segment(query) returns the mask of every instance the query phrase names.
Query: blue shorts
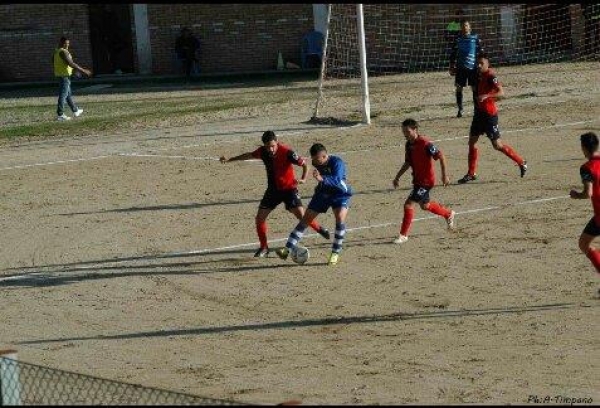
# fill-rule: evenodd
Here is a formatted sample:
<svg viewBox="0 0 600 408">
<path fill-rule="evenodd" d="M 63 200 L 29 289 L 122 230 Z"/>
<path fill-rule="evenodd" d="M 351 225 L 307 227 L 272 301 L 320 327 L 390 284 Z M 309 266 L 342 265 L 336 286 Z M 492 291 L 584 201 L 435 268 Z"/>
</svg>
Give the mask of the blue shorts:
<svg viewBox="0 0 600 408">
<path fill-rule="evenodd" d="M 315 193 L 308 205 L 308 209 L 312 210 L 319 213 L 326 213 L 330 207 L 333 209 L 341 208 L 339 207 L 349 208 L 349 205 L 351 196 L 347 195 L 335 195 L 323 193 Z"/>
</svg>

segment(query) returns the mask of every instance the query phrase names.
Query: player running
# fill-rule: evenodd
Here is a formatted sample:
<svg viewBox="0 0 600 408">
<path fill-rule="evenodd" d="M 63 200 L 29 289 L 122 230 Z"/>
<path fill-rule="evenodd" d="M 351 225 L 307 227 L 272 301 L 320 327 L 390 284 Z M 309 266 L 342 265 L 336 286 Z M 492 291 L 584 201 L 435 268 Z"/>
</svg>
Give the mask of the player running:
<svg viewBox="0 0 600 408">
<path fill-rule="evenodd" d="M 344 161 L 339 157 L 328 154 L 324 145 L 317 143 L 311 146 L 310 153 L 314 168 L 313 176 L 318 182 L 313 196 L 303 217 L 291 233 L 284 248 L 276 250 L 276 254 L 282 259 L 286 260 L 290 252 L 299 242 L 302 238 L 307 226 L 312 224 L 319 213 L 326 213 L 330 206 L 335 216 L 336 224 L 332 251 L 328 260 L 328 265 L 337 265 L 346 231 L 345 221 L 353 189 L 346 182 L 346 167 Z"/>
<path fill-rule="evenodd" d="M 392 242 L 399 244 L 407 242 L 409 232 L 414 216 L 414 204 L 419 204 L 422 209 L 445 218 L 449 229 L 454 229 L 455 212 L 442 206 L 438 203 L 430 200 L 429 194 L 435 183 L 435 170 L 433 162 L 439 160 L 442 176 L 443 185 L 448 186 L 449 178 L 446 172 L 446 160 L 443 154 L 426 136 L 419 133 L 417 120 L 407 119 L 402 122 L 402 131 L 407 141 L 405 149 L 405 161 L 393 181 L 394 188 L 398 188 L 400 178 L 408 169 L 412 167 L 412 177 L 413 189 L 404 204 L 404 214 L 399 237 Z"/>
<path fill-rule="evenodd" d="M 260 203 L 255 219 L 257 234 L 261 245 L 253 257 L 267 257 L 270 252 L 267 239 L 267 225 L 266 220 L 271 211 L 281 203 L 285 202 L 285 208 L 301 220 L 304 214 L 304 208 L 297 188 L 298 183 L 303 184 L 306 180 L 308 169 L 308 165 L 305 159 L 300 156 L 289 147 L 279 142 L 276 135 L 273 131 L 265 131 L 262 136 L 262 146 L 253 151 L 230 158 L 220 157 L 221 163 L 244 160 L 249 160 L 254 158 L 263 160 L 267 174 L 267 188 Z M 326 239 L 330 240 L 330 232 L 314 221 L 308 225 Z M 296 180 L 293 165 L 301 166 L 303 170 L 301 180 Z"/>
<path fill-rule="evenodd" d="M 489 58 L 484 54 L 478 55 L 478 68 L 479 72 L 478 89 L 478 106 L 473 117 L 469 133 L 468 172 L 464 177 L 458 180 L 458 183 L 463 184 L 477 179 L 476 173 L 478 157 L 478 150 L 476 146 L 480 135 L 485 134 L 490 140 L 495 150 L 502 152 L 511 159 L 519 166 L 521 178 L 525 176 L 528 168 L 527 163 L 512 147 L 500 141 L 500 133 L 498 125 L 498 110 L 495 101 L 496 98 L 504 95 L 504 90 L 495 73 L 490 67 Z"/>
<path fill-rule="evenodd" d="M 581 147 L 583 155 L 589 160 L 580 167 L 580 174 L 583 185 L 583 190 L 579 192 L 575 190 L 570 190 L 570 197 L 574 199 L 586 199 L 591 198 L 594 211 L 594 215 L 587 224 L 580 236 L 579 241 L 579 247 L 583 253 L 587 256 L 595 268 L 596 272 L 600 273 L 600 250 L 593 248 L 591 244 L 594 239 L 600 235 L 600 153 L 598 152 L 599 142 L 598 136 L 591 131 L 580 136 Z"/>
</svg>

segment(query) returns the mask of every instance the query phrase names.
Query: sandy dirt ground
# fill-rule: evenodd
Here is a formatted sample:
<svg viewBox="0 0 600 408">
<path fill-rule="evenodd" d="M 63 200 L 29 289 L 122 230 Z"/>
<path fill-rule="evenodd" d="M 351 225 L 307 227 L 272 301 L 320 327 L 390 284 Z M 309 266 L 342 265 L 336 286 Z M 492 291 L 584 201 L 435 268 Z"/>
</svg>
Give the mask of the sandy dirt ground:
<svg viewBox="0 0 600 408">
<path fill-rule="evenodd" d="M 530 172 L 521 180 L 518 168 L 483 136 L 480 140 L 479 180 L 467 185 L 455 184 L 467 169 L 467 135 L 471 120 L 470 93 L 465 93 L 466 116 L 457 119 L 451 78 L 442 72 L 372 80 L 373 125 L 347 128 L 308 125 L 314 100 L 294 100 L 260 111 L 216 115 L 185 127 L 161 126 L 151 131 L 98 135 L 73 139 L 5 143 L 0 149 L 0 291 L 2 297 L 0 347 L 17 349 L 21 360 L 91 375 L 210 397 L 269 404 L 295 399 L 307 404 L 522 404 L 536 398 L 587 398 L 600 403 L 599 277 L 577 247 L 577 238 L 593 213 L 589 200 L 569 200 L 568 190 L 581 187 L 578 168 L 584 161 L 577 137 L 587 131 L 600 131 L 600 78 L 596 63 L 498 68 L 508 97 L 499 102 L 502 139 L 528 160 Z M 302 155 L 317 141 L 345 160 L 355 193 L 347 221 L 348 231 L 340 263 L 335 267 L 325 265 L 331 244 L 310 231 L 302 242 L 311 250 L 311 261 L 301 266 L 273 257 L 253 259 L 257 243 L 253 219 L 267 182 L 263 165 L 255 161 L 220 164 L 216 158 L 254 150 L 264 130 L 273 129 Z M 447 157 L 452 185 L 432 189 L 431 197 L 456 211 L 457 231 L 447 232 L 444 220 L 418 209 L 408 243 L 393 245 L 402 217 L 402 205 L 411 188 L 408 173 L 395 191 L 391 181 L 403 161 L 404 145 L 400 123 L 409 116 L 420 121 L 422 133 L 432 138 Z M 270 247 L 280 247 L 297 222 L 280 206 L 269 218 Z M 299 189 L 307 205 L 316 182 L 312 179 Z M 336 106 L 354 110 L 358 100 L 340 97 Z M 331 211 L 319 219 L 327 228 L 335 228 Z M 264 92 L 246 88 L 238 92 Z"/>
</svg>

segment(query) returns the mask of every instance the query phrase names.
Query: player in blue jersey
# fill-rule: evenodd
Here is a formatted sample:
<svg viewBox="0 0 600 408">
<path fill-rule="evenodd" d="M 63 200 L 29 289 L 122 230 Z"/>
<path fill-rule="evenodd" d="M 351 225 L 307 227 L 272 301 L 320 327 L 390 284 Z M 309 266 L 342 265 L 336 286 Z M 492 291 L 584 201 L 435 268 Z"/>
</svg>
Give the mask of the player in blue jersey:
<svg viewBox="0 0 600 408">
<path fill-rule="evenodd" d="M 483 52 L 481 40 L 477 34 L 472 34 L 471 29 L 470 22 L 464 19 L 461 23 L 461 33 L 456 39 L 450 57 L 450 75 L 455 76 L 455 92 L 458 111 L 457 117 L 462 117 L 463 113 L 463 88 L 468 85 L 471 86 L 473 96 L 474 108 L 476 110 L 477 100 L 477 55 Z"/>
<path fill-rule="evenodd" d="M 329 257 L 328 265 L 337 265 L 346 231 L 345 221 L 351 197 L 353 193 L 346 180 L 346 166 L 343 160 L 336 156 L 328 154 L 324 145 L 317 143 L 311 146 L 310 151 L 313 167 L 314 165 L 313 176 L 318 182 L 313 196 L 302 219 L 290 234 L 285 247 L 277 250 L 276 254 L 282 259 L 287 259 L 290 252 L 301 240 L 308 225 L 321 213 L 326 213 L 330 206 L 335 216 L 336 224 L 332 251 Z"/>
</svg>

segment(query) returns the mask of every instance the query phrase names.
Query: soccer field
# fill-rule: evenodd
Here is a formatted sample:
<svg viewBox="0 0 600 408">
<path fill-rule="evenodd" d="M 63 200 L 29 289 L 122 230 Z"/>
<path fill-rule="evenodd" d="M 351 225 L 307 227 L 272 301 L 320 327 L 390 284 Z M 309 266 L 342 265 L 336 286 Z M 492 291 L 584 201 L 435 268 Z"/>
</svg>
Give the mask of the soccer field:
<svg viewBox="0 0 600 408">
<path fill-rule="evenodd" d="M 501 137 L 529 162 L 529 171 L 523 180 L 512 160 L 494 150 L 486 137 L 479 138 L 479 180 L 465 185 L 455 183 L 467 170 L 467 139 L 472 110 L 470 92 L 465 89 L 465 118 L 455 118 L 453 79 L 445 72 L 374 78 L 370 83 L 374 117 L 372 126 L 337 127 L 308 125 L 316 95 L 316 83 L 307 82 L 219 88 L 203 86 L 151 89 L 106 88 L 89 94 L 74 88 L 75 99 L 86 111 L 79 121 L 49 124 L 55 116 L 55 95 L 4 96 L 0 108 L 5 113 L 0 132 L 22 121 L 37 137 L 5 140 L 0 148 L 1 214 L 0 290 L 2 294 L 0 348 L 16 348 L 22 361 L 113 379 L 211 397 L 251 403 L 277 403 L 295 398 L 306 404 L 521 404 L 544 396 L 600 400 L 599 277 L 576 243 L 593 210 L 589 200 L 569 200 L 570 188 L 582 189 L 578 166 L 584 163 L 578 136 L 586 131 L 600 132 L 600 77 L 597 62 L 497 68 L 507 96 L 498 102 Z M 316 141 L 346 160 L 349 180 L 354 189 L 342 255 L 336 268 L 325 265 L 331 244 L 309 229 L 302 243 L 312 251 L 309 262 L 301 266 L 276 258 L 256 259 L 252 256 L 258 245 L 253 218 L 267 183 L 263 163 L 256 161 L 221 164 L 217 157 L 237 155 L 257 148 L 263 131 L 271 129 L 303 156 Z M 405 158 L 401 122 L 410 116 L 420 122 L 420 129 L 445 153 L 452 184 L 433 188 L 431 198 L 456 211 L 456 232 L 447 232 L 445 221 L 417 208 L 409 242 L 394 246 L 411 180 L 407 172 L 395 191 L 391 182 Z M 282 246 L 297 220 L 281 206 L 268 217 L 270 248 Z M 329 93 L 329 100 L 352 111 L 358 109 L 359 99 L 343 88 Z M 299 186 L 305 206 L 309 201 L 316 181 Z M 334 221 L 331 210 L 317 220 L 333 231 Z"/>
</svg>

